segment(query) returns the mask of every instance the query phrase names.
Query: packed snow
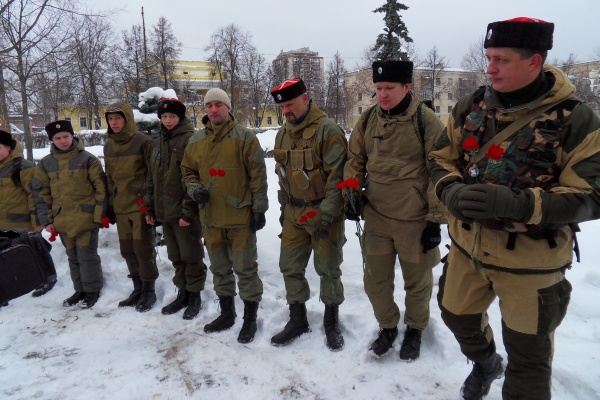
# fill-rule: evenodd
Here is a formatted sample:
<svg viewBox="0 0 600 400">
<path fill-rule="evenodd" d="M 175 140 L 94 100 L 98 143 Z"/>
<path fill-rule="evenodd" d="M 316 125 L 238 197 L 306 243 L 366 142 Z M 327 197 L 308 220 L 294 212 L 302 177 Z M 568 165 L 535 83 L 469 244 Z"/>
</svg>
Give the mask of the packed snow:
<svg viewBox="0 0 600 400">
<path fill-rule="evenodd" d="M 340 307 L 340 320 L 346 344 L 341 352 L 331 352 L 326 348 L 322 322 L 324 306 L 319 300 L 318 279 L 310 260 L 306 273 L 311 289 L 311 298 L 307 303 L 308 317 L 312 330 L 285 347 L 273 347 L 269 340 L 289 320 L 283 281 L 278 265 L 280 224 L 276 192 L 277 184 L 273 159 L 267 159 L 270 207 L 265 228 L 258 232 L 259 274 L 264 284 L 264 294 L 258 313 L 258 331 L 252 344 L 242 345 L 236 339 L 242 324 L 243 302 L 236 296 L 237 320 L 232 330 L 206 335 L 202 328 L 219 314 L 210 271 L 202 296 L 203 308 L 196 320 L 182 320 L 182 312 L 167 316 L 161 314 L 160 309 L 175 298 L 176 290 L 172 283 L 173 271 L 164 246 L 157 247 L 160 277 L 156 283 L 158 301 L 148 313 L 138 313 L 132 308 L 118 309 L 117 303 L 128 296 L 132 288 L 125 263 L 119 252 L 117 232 L 114 225 L 100 232 L 99 252 L 101 256 L 105 283 L 98 302 L 92 309 L 64 308 L 61 301 L 73 293 L 64 247 L 56 241 L 52 251 L 60 279 L 52 291 L 37 299 L 27 295 L 14 300 L 0 312 L 0 399 L 128 399 L 333 399 L 456 399 L 461 385 L 471 368 L 451 333 L 442 322 L 436 300 L 441 264 L 433 269 L 436 284 L 431 302 L 431 321 L 423 336 L 421 358 L 411 363 L 401 362 L 398 353 L 405 326 L 400 322 L 400 334 L 394 345 L 394 352 L 381 359 L 371 358 L 367 347 L 377 337 L 378 327 L 362 284 L 362 261 L 354 221 L 346 222 L 347 243 L 344 247 L 343 280 L 346 300 Z M 600 309 L 596 300 L 600 294 L 599 248 L 600 222 L 583 223 L 579 237 L 583 260 L 566 273 L 574 288 L 568 314 L 556 333 L 553 378 L 553 398 L 561 400 L 600 400 Z M 490 309 L 490 320 L 496 334 L 500 354 L 507 359 L 501 340 L 500 315 L 496 301 Z M 398 266 L 395 298 L 403 312 L 404 297 L 402 277 Z M 272 149 L 275 130 L 257 135 L 263 147 Z M 496 380 L 486 400 L 500 400 L 502 380 Z M 38 159 L 48 153 L 48 149 L 36 149 L 33 156 Z M 101 157 L 102 146 L 87 148 Z M 450 241 L 444 232 L 444 245 Z"/>
</svg>

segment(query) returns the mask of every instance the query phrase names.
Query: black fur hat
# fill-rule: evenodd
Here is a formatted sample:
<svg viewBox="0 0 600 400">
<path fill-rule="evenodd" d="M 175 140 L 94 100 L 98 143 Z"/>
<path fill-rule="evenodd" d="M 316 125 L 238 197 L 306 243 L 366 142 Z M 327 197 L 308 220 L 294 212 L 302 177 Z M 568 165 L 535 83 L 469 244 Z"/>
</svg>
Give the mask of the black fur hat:
<svg viewBox="0 0 600 400">
<path fill-rule="evenodd" d="M 413 63 L 410 61 L 390 60 L 388 61 L 376 61 L 372 63 L 373 83 L 382 82 L 412 83 L 413 67 Z"/>
<path fill-rule="evenodd" d="M 184 103 L 180 100 L 176 98 L 161 98 L 158 104 L 157 113 L 159 119 L 163 113 L 167 112 L 172 113 L 178 116 L 180 121 L 183 120 L 186 114 L 186 107 Z"/>
<path fill-rule="evenodd" d="M 45 126 L 45 130 L 47 134 L 50 141 L 54 135 L 60 132 L 70 132 L 74 136 L 74 132 L 70 121 L 64 120 L 60 120 L 49 123 Z"/>
<path fill-rule="evenodd" d="M 488 24 L 487 31 L 484 43 L 484 48 L 493 47 L 520 48 L 539 50 L 550 50 L 553 46 L 553 38 L 554 24 L 539 19 L 524 17 L 518 17 L 504 21 L 499 21 Z"/>
<path fill-rule="evenodd" d="M 11 133 L 7 132 L 3 130 L 0 130 L 0 144 L 2 144 L 9 147 L 14 150 L 16 143 L 15 139 L 13 139 Z"/>
</svg>

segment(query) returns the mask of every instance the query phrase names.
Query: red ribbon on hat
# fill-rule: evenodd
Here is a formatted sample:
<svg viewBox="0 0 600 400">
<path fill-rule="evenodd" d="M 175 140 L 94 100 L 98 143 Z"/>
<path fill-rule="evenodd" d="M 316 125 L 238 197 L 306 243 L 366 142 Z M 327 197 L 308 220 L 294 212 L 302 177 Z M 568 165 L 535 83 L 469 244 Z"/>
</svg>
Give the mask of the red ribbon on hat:
<svg viewBox="0 0 600 400">
<path fill-rule="evenodd" d="M 535 23 L 546 23 L 548 22 L 540 19 L 527 17 L 516 17 L 505 21 L 506 22 L 516 22 Z"/>
</svg>

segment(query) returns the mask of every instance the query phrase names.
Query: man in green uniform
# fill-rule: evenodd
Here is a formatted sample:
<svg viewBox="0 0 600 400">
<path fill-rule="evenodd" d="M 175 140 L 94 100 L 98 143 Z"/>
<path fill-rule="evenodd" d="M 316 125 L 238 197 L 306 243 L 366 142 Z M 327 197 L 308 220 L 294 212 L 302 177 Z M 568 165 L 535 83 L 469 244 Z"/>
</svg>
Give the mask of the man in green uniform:
<svg viewBox="0 0 600 400">
<path fill-rule="evenodd" d="M 562 71 L 543 62 L 552 47 L 554 24 L 523 17 L 489 24 L 484 42 L 491 85 L 481 88 L 459 101 L 450 115 L 446 131 L 438 139 L 429 155 L 429 172 L 438 196 L 450 210 L 449 228 L 452 244 L 439 286 L 438 299 L 443 320 L 455 336 L 463 353 L 475 363 L 460 392 L 463 399 L 474 400 L 486 396 L 494 379 L 501 377 L 504 369 L 496 349 L 493 333 L 488 322 L 487 308 L 498 295 L 502 319 L 502 335 L 508 360 L 502 393 L 503 399 L 547 400 L 551 398 L 551 379 L 554 333 L 566 314 L 572 288 L 564 273 L 571 267 L 576 224 L 600 217 L 600 118 L 574 95 L 574 86 Z"/>
<path fill-rule="evenodd" d="M 439 245 L 441 241 L 440 222 L 446 222 L 442 204 L 432 195 L 428 197 L 428 182 L 425 155 L 444 127 L 432 110 L 422 104 L 420 99 L 411 90 L 413 63 L 409 61 L 377 61 L 372 64 L 373 78 L 378 104 L 363 113 L 350 136 L 348 161 L 344 170 L 344 179 L 357 179 L 359 188 L 344 192 L 347 198 L 346 217 L 358 221 L 362 213 L 365 220 L 365 237 L 366 267 L 364 271 L 364 287 L 371 303 L 380 328 L 379 336 L 370 346 L 371 355 L 381 357 L 390 351 L 398 332 L 397 325 L 400 319 L 400 311 L 394 300 L 395 261 L 399 258 L 406 295 L 404 320 L 407 325 L 399 357 L 407 362 L 419 358 L 422 332 L 428 325 L 430 313 L 429 306 L 433 285 L 432 268 L 440 262 Z M 365 189 L 363 198 L 361 187 Z"/>
<path fill-rule="evenodd" d="M 221 315 L 203 328 L 208 333 L 223 331 L 233 326 L 236 317 L 234 299 L 236 293 L 234 271 L 238 278 L 239 293 L 244 303 L 244 322 L 238 336 L 238 342 L 247 343 L 253 340 L 257 327 L 256 320 L 259 303 L 262 298 L 263 286 L 258 273 L 256 232 L 266 226 L 265 213 L 268 209 L 267 176 L 263 150 L 254 133 L 238 124 L 231 110 L 231 102 L 227 94 L 221 89 L 213 88 L 203 97 L 207 114 L 201 120 L 206 127 L 190 138 L 181 166 L 183 177 L 188 193 L 200 206 L 200 216 L 213 276 L 213 282 L 221 310 Z"/>
<path fill-rule="evenodd" d="M 274 154 L 280 187 L 278 197 L 281 208 L 282 235 L 279 266 L 284 278 L 286 297 L 290 312 L 290 319 L 282 331 L 272 337 L 271 344 L 278 346 L 285 345 L 310 330 L 307 318 L 306 302 L 310 296 L 310 290 L 304 274 L 312 251 L 314 252 L 314 267 L 320 278 L 320 299 L 325 304 L 324 325 L 328 348 L 333 351 L 341 350 L 345 344 L 339 325 L 339 306 L 344 300 L 344 291 L 341 279 L 342 248 L 345 242 L 343 207 L 343 199 L 337 184 L 342 181 L 343 169 L 347 154 L 347 141 L 341 128 L 325 115 L 309 97 L 302 79 L 296 78 L 283 82 L 270 92 L 286 117 L 286 122 L 277 133 Z"/>
<path fill-rule="evenodd" d="M 119 303 L 119 307 L 135 306 L 137 312 L 145 312 L 151 309 L 156 300 L 155 280 L 159 277 L 155 259 L 153 227 L 145 222 L 145 215 L 140 210 L 140 202 L 146 192 L 145 184 L 153 146 L 153 140 L 137 130 L 131 106 L 126 103 L 115 103 L 108 106 L 105 115 L 109 127 L 107 128 L 108 139 L 104 147 L 104 152 L 109 195 L 109 212 L 116 220 L 121 254 L 125 260 L 129 272 L 128 277 L 132 279 L 134 289 L 128 298 Z"/>
</svg>

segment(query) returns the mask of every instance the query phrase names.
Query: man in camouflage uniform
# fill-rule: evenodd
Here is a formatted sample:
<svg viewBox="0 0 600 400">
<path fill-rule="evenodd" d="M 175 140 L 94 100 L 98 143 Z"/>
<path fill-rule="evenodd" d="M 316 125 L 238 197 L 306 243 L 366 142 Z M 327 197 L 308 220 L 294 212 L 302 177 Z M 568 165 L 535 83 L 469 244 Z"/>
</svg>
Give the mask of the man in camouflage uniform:
<svg viewBox="0 0 600 400">
<path fill-rule="evenodd" d="M 438 196 L 447 206 L 451 214 L 449 228 L 452 244 L 439 286 L 438 299 L 444 321 L 456 337 L 463 353 L 474 362 L 473 370 L 463 384 L 461 395 L 465 400 L 480 399 L 489 392 L 492 381 L 502 375 L 503 368 L 487 318 L 487 309 L 497 295 L 500 300 L 504 346 L 509 357 L 502 393 L 504 399 L 550 400 L 554 332 L 566 314 L 572 288 L 564 274 L 571 265 L 576 224 L 600 217 L 600 120 L 589 107 L 574 96 L 574 87 L 564 73 L 543 63 L 552 44 L 554 24 L 524 17 L 489 24 L 484 44 L 491 83 L 458 102 L 449 119 L 447 128 L 429 154 L 429 171 Z"/>
<path fill-rule="evenodd" d="M 82 308 L 91 308 L 98 300 L 103 283 L 101 260 L 98 254 L 98 232 L 107 213 L 107 199 L 106 176 L 98 159 L 84 149 L 83 142 L 74 136 L 73 128 L 69 121 L 59 120 L 47 124 L 45 129 L 51 142 L 50 154 L 43 157 L 35 171 L 32 186 L 38 219 L 48 232 L 57 232 L 65 248 L 69 264 L 70 273 L 75 292 L 72 296 L 64 300 L 63 306 L 70 307 L 82 301 Z"/>
<path fill-rule="evenodd" d="M 310 330 L 306 313 L 306 302 L 310 296 L 310 290 L 304 274 L 312 251 L 314 251 L 314 267 L 320 278 L 320 299 L 325 304 L 324 325 L 328 348 L 333 351 L 343 349 L 344 341 L 339 326 L 338 314 L 339 306 L 344 300 L 344 291 L 341 279 L 342 247 L 345 242 L 342 192 L 335 186 L 342 181 L 343 169 L 347 154 L 347 142 L 342 129 L 324 114 L 308 96 L 304 82 L 298 77 L 278 85 L 270 92 L 286 117 L 286 122 L 277 133 L 274 154 L 280 187 L 278 195 L 282 213 L 280 220 L 282 225 L 281 248 L 279 266 L 284 278 L 290 313 L 290 319 L 283 330 L 272 337 L 271 344 L 278 346 L 284 345 Z"/>
<path fill-rule="evenodd" d="M 181 165 L 183 177 L 188 193 L 200 206 L 200 217 L 208 253 L 211 263 L 210 269 L 213 274 L 213 281 L 221 310 L 221 315 L 203 328 L 205 332 L 210 333 L 223 331 L 233 326 L 236 317 L 234 299 L 236 293 L 234 271 L 238 278 L 239 293 L 244 303 L 244 321 L 237 340 L 241 343 L 249 343 L 254 339 L 258 306 L 262 298 L 263 286 L 258 273 L 256 232 L 266 225 L 265 213 L 268 209 L 267 176 L 263 151 L 254 133 L 238 124 L 231 111 L 231 102 L 227 94 L 221 89 L 213 88 L 203 97 L 207 114 L 201 120 L 206 127 L 190 138 Z"/>
<path fill-rule="evenodd" d="M 400 359 L 409 361 L 419 358 L 422 331 L 427 327 L 430 315 L 429 306 L 433 285 L 432 268 L 440 262 L 439 245 L 441 241 L 440 223 L 446 222 L 443 207 L 433 194 L 428 196 L 429 181 L 425 161 L 425 154 L 444 127 L 432 110 L 422 104 L 418 96 L 409 89 L 412 81 L 413 65 L 411 61 L 375 61 L 372 66 L 378 104 L 363 113 L 350 136 L 348 161 L 344 170 L 344 179 L 358 179 L 359 187 L 365 189 L 363 198 L 360 189 L 346 190 L 346 218 L 358 221 L 362 213 L 365 220 L 365 237 L 366 265 L 364 273 L 364 286 L 380 327 L 379 336 L 370 346 L 371 355 L 381 357 L 389 352 L 398 333 L 397 325 L 400 319 L 400 311 L 394 300 L 395 261 L 399 258 L 406 294 L 404 319 L 407 326 L 400 351 Z"/>
<path fill-rule="evenodd" d="M 23 158 L 23 148 L 21 143 L 8 132 L 0 130 L 0 229 L 23 229 L 29 232 L 40 232 L 40 228 L 37 218 L 31 185 L 35 169 L 35 164 Z M 56 271 L 51 257 L 49 253 L 51 246 L 41 235 L 36 235 L 37 242 L 43 246 L 44 262 L 46 277 L 46 281 L 32 292 L 33 297 L 38 297 L 43 295 L 53 288 L 56 282 Z"/>
<path fill-rule="evenodd" d="M 108 138 L 104 147 L 104 153 L 109 195 L 109 212 L 111 219 L 116 220 L 121 254 L 125 260 L 129 272 L 128 277 L 132 279 L 134 289 L 128 298 L 119 303 L 119 307 L 135 306 L 137 311 L 144 312 L 150 310 L 156 301 L 155 282 L 159 275 L 155 259 L 153 227 L 145 222 L 145 215 L 140 210 L 140 202 L 146 192 L 145 183 L 149 168 L 153 144 L 152 139 L 137 130 L 131 106 L 126 103 L 115 103 L 108 106 L 105 115 L 108 126 L 107 132 Z"/>
</svg>

